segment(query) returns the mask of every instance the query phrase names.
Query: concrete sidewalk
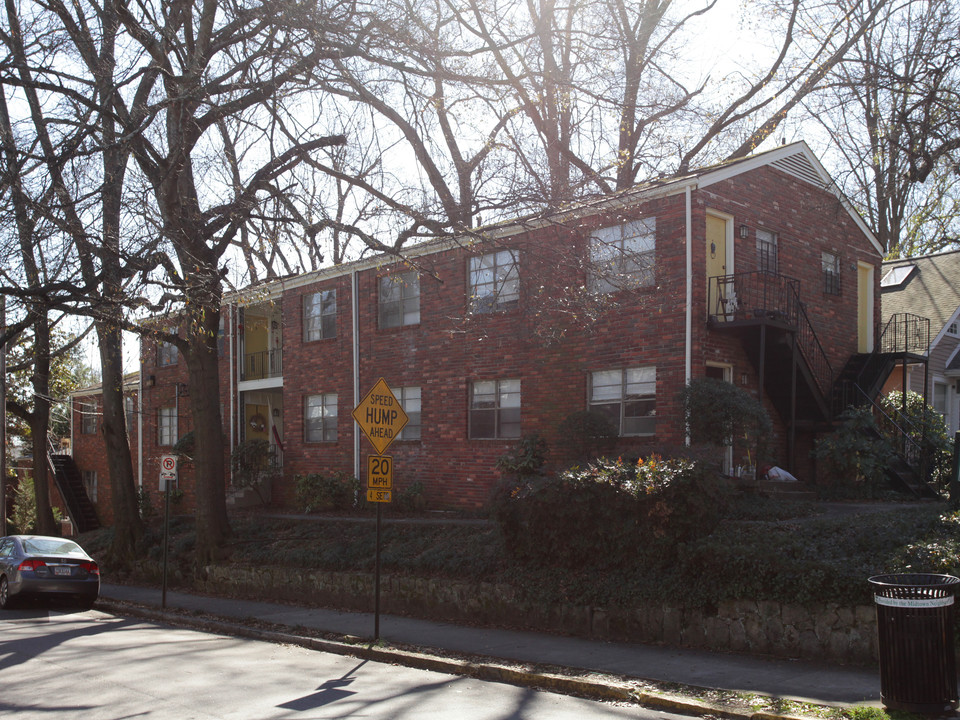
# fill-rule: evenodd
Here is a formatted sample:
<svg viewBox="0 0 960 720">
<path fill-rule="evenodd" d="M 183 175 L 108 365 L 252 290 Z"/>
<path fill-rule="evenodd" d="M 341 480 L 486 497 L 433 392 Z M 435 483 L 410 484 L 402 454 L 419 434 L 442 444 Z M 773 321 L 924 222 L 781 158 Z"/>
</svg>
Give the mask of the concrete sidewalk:
<svg viewBox="0 0 960 720">
<path fill-rule="evenodd" d="M 381 614 L 380 633 L 382 642 L 439 650 L 508 661 L 556 666 L 656 682 L 757 694 L 824 705 L 880 704 L 880 686 L 878 670 L 783 659 L 776 659 L 633 644 L 595 641 L 539 633 L 467 627 Z M 357 638 L 372 638 L 374 631 L 373 613 L 357 613 L 253 601 L 211 597 L 167 591 L 167 610 L 207 614 L 229 622 L 260 621 L 293 633 L 307 629 Z M 161 603 L 160 589 L 102 584 L 101 598 L 159 610 Z"/>
</svg>

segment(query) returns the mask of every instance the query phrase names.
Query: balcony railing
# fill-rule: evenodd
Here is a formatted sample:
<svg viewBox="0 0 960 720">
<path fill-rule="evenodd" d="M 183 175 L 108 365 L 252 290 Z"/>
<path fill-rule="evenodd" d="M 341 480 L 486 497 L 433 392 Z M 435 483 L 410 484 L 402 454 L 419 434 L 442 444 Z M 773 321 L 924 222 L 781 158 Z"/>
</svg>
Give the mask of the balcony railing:
<svg viewBox="0 0 960 720">
<path fill-rule="evenodd" d="M 256 380 L 281 377 L 283 373 L 282 362 L 282 349 L 275 349 L 260 352 L 245 354 L 243 368 L 241 372 L 241 380 Z"/>
<path fill-rule="evenodd" d="M 876 351 L 882 353 L 911 353 L 922 354 L 926 352 L 930 343 L 930 319 L 909 313 L 898 313 L 891 316 L 887 323 L 879 330 Z"/>
<path fill-rule="evenodd" d="M 710 320 L 721 326 L 725 322 L 743 324 L 753 322 L 773 322 L 795 331 L 797 346 L 822 394 L 829 398 L 833 381 L 833 369 L 800 299 L 800 280 L 772 273 L 755 271 L 710 278 L 709 288 L 710 306 Z"/>
</svg>

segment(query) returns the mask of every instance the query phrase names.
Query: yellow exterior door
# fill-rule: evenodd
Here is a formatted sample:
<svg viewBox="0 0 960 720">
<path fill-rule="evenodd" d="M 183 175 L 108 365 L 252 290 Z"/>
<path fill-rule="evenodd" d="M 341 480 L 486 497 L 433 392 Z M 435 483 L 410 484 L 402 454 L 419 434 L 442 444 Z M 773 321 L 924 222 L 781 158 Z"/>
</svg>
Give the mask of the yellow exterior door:
<svg viewBox="0 0 960 720">
<path fill-rule="evenodd" d="M 706 215 L 706 267 L 708 304 L 707 309 L 708 315 L 716 315 L 718 320 L 723 318 L 726 309 L 718 307 L 718 288 L 716 280 L 711 279 L 727 274 L 726 262 L 727 252 L 726 227 L 727 223 L 724 219 L 711 215 Z"/>
<path fill-rule="evenodd" d="M 858 353 L 872 353 L 874 340 L 873 335 L 873 294 L 873 280 L 874 266 L 860 263 L 858 267 L 857 293 L 858 305 Z"/>
</svg>

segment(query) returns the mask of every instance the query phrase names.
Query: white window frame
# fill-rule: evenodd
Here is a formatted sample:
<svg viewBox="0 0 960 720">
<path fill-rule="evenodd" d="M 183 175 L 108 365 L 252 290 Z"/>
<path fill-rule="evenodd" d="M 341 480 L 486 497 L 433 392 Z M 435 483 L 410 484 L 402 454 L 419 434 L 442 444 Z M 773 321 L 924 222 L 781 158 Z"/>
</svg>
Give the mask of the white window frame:
<svg viewBox="0 0 960 720">
<path fill-rule="evenodd" d="M 309 342 L 333 338 L 337 336 L 337 305 L 336 288 L 304 294 L 302 300 L 303 336 L 303 342 Z"/>
<path fill-rule="evenodd" d="M 621 437 L 648 437 L 656 435 L 656 366 L 643 366 L 636 367 L 594 371 L 590 373 L 588 404 L 590 410 L 602 414 L 613 421 Z"/>
<path fill-rule="evenodd" d="M 179 351 L 176 345 L 167 341 L 159 340 L 157 346 L 157 367 L 169 367 L 177 364 L 179 357 Z"/>
<path fill-rule="evenodd" d="M 79 402 L 80 422 L 80 428 L 81 434 L 86 435 L 96 434 L 98 425 L 97 420 L 97 404 L 88 402 Z"/>
<path fill-rule="evenodd" d="M 378 285 L 379 294 L 379 327 L 383 329 L 420 324 L 420 291 L 419 274 L 412 270 L 380 277 Z M 396 297 L 391 296 L 396 292 Z"/>
<path fill-rule="evenodd" d="M 135 397 L 132 395 L 125 395 L 123 399 L 126 431 L 129 437 L 134 432 L 136 416 L 136 410 Z"/>
<path fill-rule="evenodd" d="M 935 378 L 932 383 L 931 404 L 934 410 L 943 417 L 948 431 L 951 426 L 952 419 L 950 415 L 951 403 L 951 383 L 945 379 Z M 942 403 L 938 403 L 937 392 L 942 388 Z"/>
<path fill-rule="evenodd" d="M 756 231 L 756 241 L 758 269 L 761 272 L 773 274 L 777 274 L 779 266 L 779 257 L 778 234 L 769 230 L 758 228 Z"/>
<path fill-rule="evenodd" d="M 336 443 L 338 438 L 338 393 L 317 393 L 304 396 L 303 413 L 304 443 Z"/>
<path fill-rule="evenodd" d="M 468 278 L 469 308 L 470 312 L 479 314 L 499 312 L 516 308 L 519 304 L 519 260 L 517 251 L 507 249 L 472 257 L 468 261 Z"/>
<path fill-rule="evenodd" d="M 390 389 L 400 403 L 408 418 L 407 422 L 396 439 L 403 441 L 420 441 L 422 432 L 421 423 L 422 393 L 421 386 L 405 386 Z"/>
<path fill-rule="evenodd" d="M 629 289 L 655 286 L 656 218 L 650 217 L 629 221 L 618 225 L 601 228 L 592 232 L 589 243 L 589 260 L 587 278 L 588 290 L 598 293 L 608 293 Z"/>
<path fill-rule="evenodd" d="M 159 446 L 171 446 L 175 445 L 178 439 L 178 420 L 175 406 L 165 406 L 157 409 L 157 427 L 158 431 L 157 440 Z"/>
<path fill-rule="evenodd" d="M 480 380 L 470 383 L 468 438 L 473 439 L 515 439 L 521 437 L 521 409 L 522 405 L 521 380 L 516 378 L 510 379 Z M 492 434 L 480 434 L 484 426 L 491 425 L 490 421 L 480 422 L 480 418 L 492 417 Z"/>
</svg>

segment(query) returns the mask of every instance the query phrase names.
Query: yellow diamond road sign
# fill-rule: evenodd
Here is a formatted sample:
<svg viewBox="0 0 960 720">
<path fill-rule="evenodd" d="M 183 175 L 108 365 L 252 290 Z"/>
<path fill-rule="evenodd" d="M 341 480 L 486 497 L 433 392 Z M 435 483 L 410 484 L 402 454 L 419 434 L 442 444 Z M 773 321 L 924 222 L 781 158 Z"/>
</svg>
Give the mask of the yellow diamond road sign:
<svg viewBox="0 0 960 720">
<path fill-rule="evenodd" d="M 360 402 L 354 410 L 352 416 L 373 446 L 378 455 L 382 455 L 407 423 L 409 418 L 383 378 L 381 378 Z"/>
</svg>

